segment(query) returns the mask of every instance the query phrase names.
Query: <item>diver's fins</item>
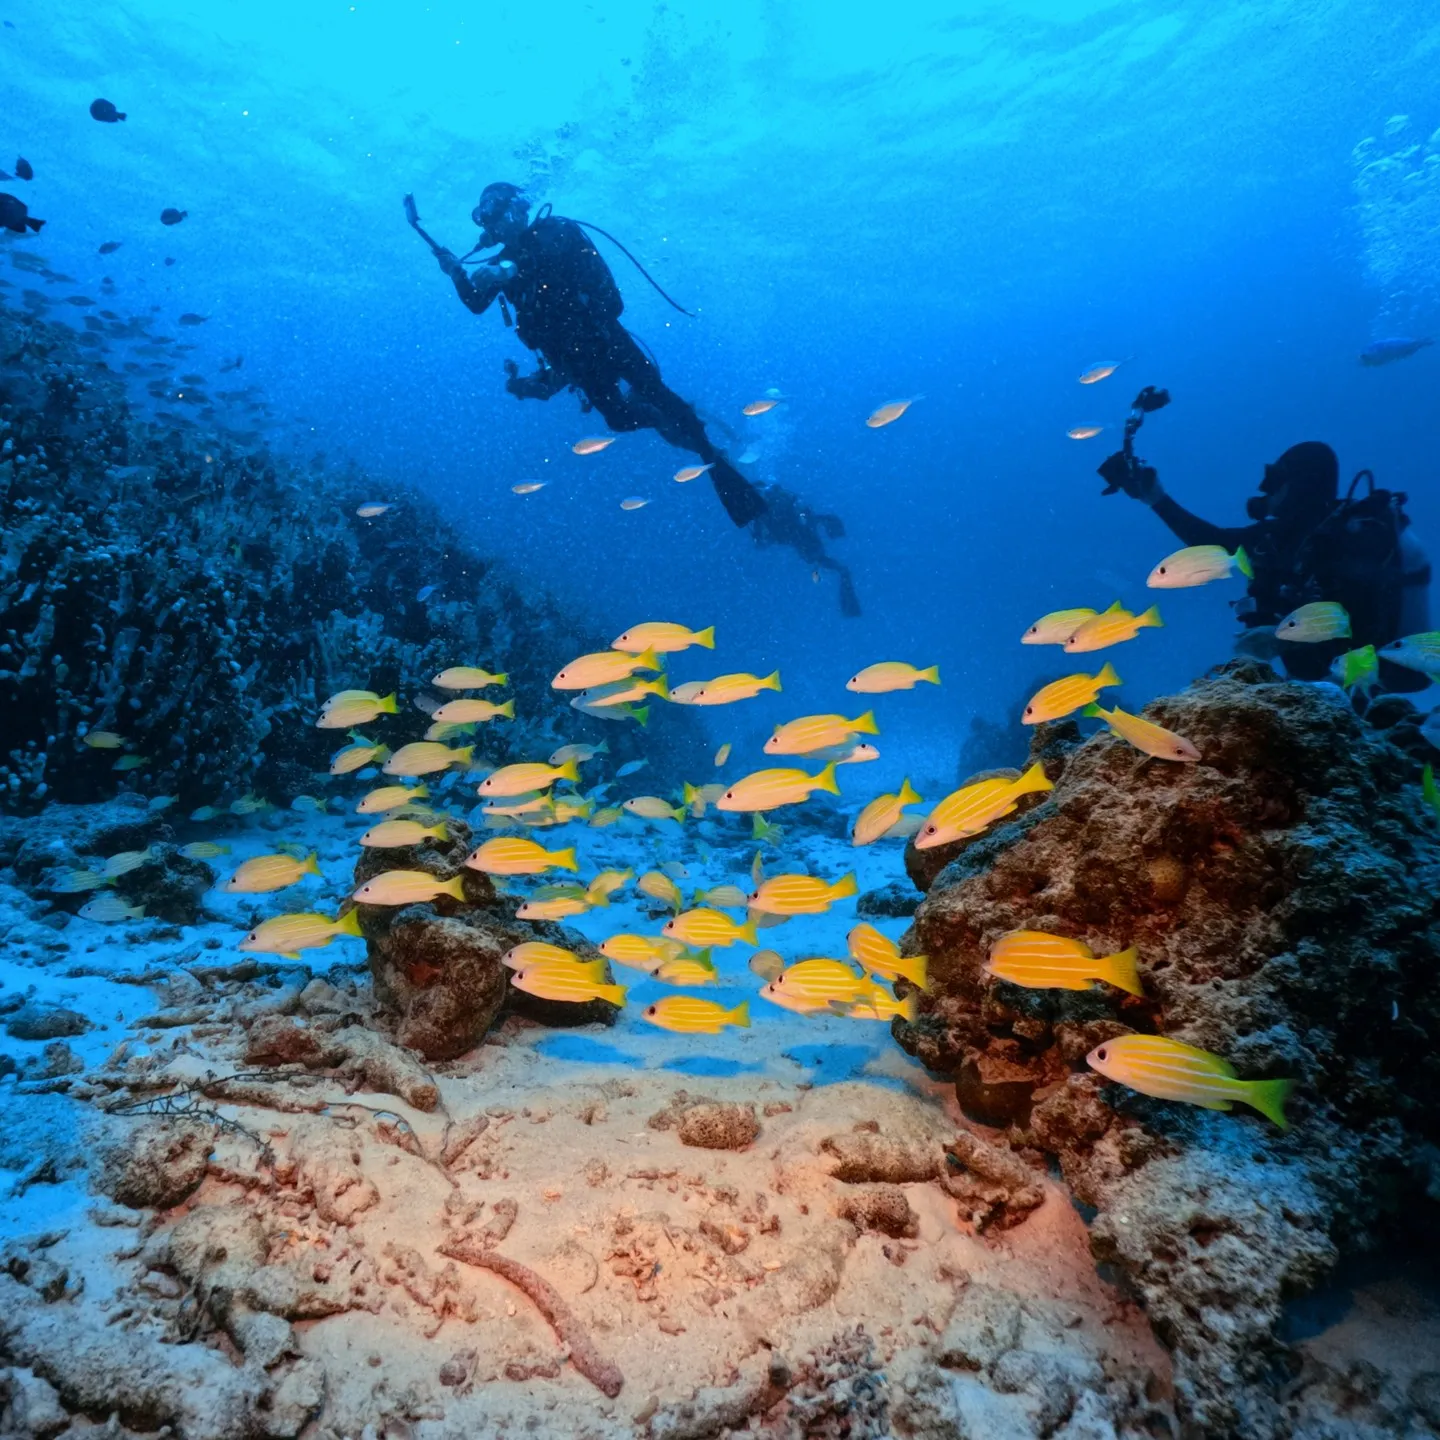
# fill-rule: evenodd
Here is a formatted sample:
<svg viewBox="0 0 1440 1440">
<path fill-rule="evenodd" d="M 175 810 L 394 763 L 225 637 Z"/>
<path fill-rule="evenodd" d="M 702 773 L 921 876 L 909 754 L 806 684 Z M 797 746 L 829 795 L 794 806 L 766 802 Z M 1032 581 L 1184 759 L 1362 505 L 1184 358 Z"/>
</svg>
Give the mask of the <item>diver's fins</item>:
<svg viewBox="0 0 1440 1440">
<path fill-rule="evenodd" d="M 839 573 L 839 596 L 842 615 L 848 618 L 859 618 L 862 612 L 856 591 L 848 569 L 842 568 Z"/>
<path fill-rule="evenodd" d="M 747 526 L 768 508 L 757 489 L 723 457 L 717 457 L 709 474 L 716 493 L 732 522 L 739 527 Z"/>
</svg>

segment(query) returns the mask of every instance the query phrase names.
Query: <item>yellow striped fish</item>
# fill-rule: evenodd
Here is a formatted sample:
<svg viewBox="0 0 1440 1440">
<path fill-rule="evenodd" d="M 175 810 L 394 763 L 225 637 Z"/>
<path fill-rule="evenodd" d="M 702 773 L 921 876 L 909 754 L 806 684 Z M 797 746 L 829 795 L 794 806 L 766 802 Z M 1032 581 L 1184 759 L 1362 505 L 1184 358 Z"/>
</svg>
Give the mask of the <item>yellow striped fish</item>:
<svg viewBox="0 0 1440 1440">
<path fill-rule="evenodd" d="M 765 753 L 773 755 L 808 755 L 818 750 L 848 744 L 856 734 L 879 734 L 873 713 L 868 711 L 850 721 L 838 714 L 806 716 L 778 726 L 763 747 Z"/>
<path fill-rule="evenodd" d="M 776 1004 L 800 1013 L 819 1013 L 827 1011 L 832 1001 L 851 1003 L 868 1001 L 875 983 L 845 962 L 835 959 L 818 958 L 798 962 L 788 967 L 761 989 L 760 995 Z"/>
<path fill-rule="evenodd" d="M 695 947 L 727 947 L 740 940 L 752 945 L 757 944 L 757 932 L 754 919 L 738 924 L 716 909 L 699 908 L 686 911 L 667 922 L 663 929 L 664 935 Z"/>
<path fill-rule="evenodd" d="M 501 957 L 502 964 L 512 970 L 521 971 L 529 967 L 547 964 L 593 964 L 598 962 L 582 962 L 574 952 L 546 942 L 528 941 L 513 947 Z"/>
<path fill-rule="evenodd" d="M 797 874 L 782 874 L 766 879 L 748 899 L 750 909 L 783 916 L 824 914 L 836 900 L 854 895 L 857 891 L 856 877 L 852 872 L 833 884 L 820 878 Z"/>
<path fill-rule="evenodd" d="M 249 953 L 276 954 L 289 959 L 298 959 L 302 950 L 325 947 L 337 936 L 362 937 L 358 910 L 352 909 L 335 919 L 316 913 L 296 913 L 271 918 L 252 929 L 237 946 L 239 950 Z"/>
<path fill-rule="evenodd" d="M 381 813 L 407 804 L 414 800 L 428 798 L 429 792 L 425 785 L 410 787 L 392 784 L 370 792 L 360 800 L 356 807 L 356 813 L 365 814 Z"/>
<path fill-rule="evenodd" d="M 1200 752 L 1189 740 L 1154 723 L 1129 713 L 1118 707 L 1107 712 L 1096 703 L 1085 706 L 1083 713 L 1088 717 L 1104 719 L 1112 731 L 1146 754 L 1159 759 L 1181 762 L 1198 762 L 1202 758 Z"/>
<path fill-rule="evenodd" d="M 891 661 L 873 664 L 856 673 L 846 684 L 846 690 L 857 693 L 874 694 L 913 689 L 921 680 L 937 685 L 941 684 L 938 664 L 922 669 L 904 662 Z"/>
<path fill-rule="evenodd" d="M 572 759 L 556 767 L 540 762 L 526 762 L 501 767 L 483 780 L 477 788 L 481 798 L 509 798 L 548 788 L 559 780 L 579 781 L 577 763 Z"/>
<path fill-rule="evenodd" d="M 1081 674 L 1072 675 L 1050 683 L 1037 692 L 1026 706 L 1022 718 L 1024 725 L 1034 725 L 1062 718 L 1095 702 L 1101 688 L 1118 686 L 1123 682 L 1108 661 L 1094 677 Z"/>
<path fill-rule="evenodd" d="M 532 898 L 524 902 L 517 908 L 516 915 L 518 919 L 540 921 L 554 921 L 585 913 L 591 907 L 582 892 L 579 896 L 564 895 L 545 899 Z"/>
<path fill-rule="evenodd" d="M 647 936 L 626 933 L 610 936 L 597 947 L 608 958 L 618 964 L 649 973 L 656 971 L 661 965 L 683 953 L 687 947 L 682 941 L 660 936 Z"/>
<path fill-rule="evenodd" d="M 586 890 L 586 898 L 592 906 L 608 905 L 611 896 L 624 887 L 634 876 L 634 871 L 627 869 L 622 871 L 614 870 L 603 871 L 590 882 Z"/>
<path fill-rule="evenodd" d="M 670 690 L 669 698 L 673 703 L 703 706 L 714 706 L 734 703 L 756 697 L 763 690 L 781 691 L 780 673 L 778 669 L 766 678 L 747 673 L 726 674 L 709 680 L 686 682 Z"/>
<path fill-rule="evenodd" d="M 985 780 L 972 783 L 946 797 L 931 813 L 915 839 L 916 849 L 926 849 L 980 833 L 995 821 L 1013 812 L 1020 797 L 1032 793 L 1043 793 L 1054 788 L 1038 762 L 1018 778 Z"/>
<path fill-rule="evenodd" d="M 913 789 L 906 777 L 898 794 L 883 794 L 863 808 L 857 818 L 852 833 L 852 844 L 858 847 L 871 844 L 883 837 L 887 836 L 898 821 L 905 805 L 922 803 L 921 798 Z"/>
<path fill-rule="evenodd" d="M 415 777 L 447 769 L 452 766 L 468 766 L 473 756 L 474 746 L 453 749 L 439 742 L 421 741 L 404 745 L 387 759 L 382 767 L 383 773 L 395 776 Z"/>
<path fill-rule="evenodd" d="M 663 963 L 654 973 L 654 978 L 661 983 L 679 986 L 700 987 L 717 985 L 720 979 L 707 951 L 700 951 L 693 954 L 682 955 Z"/>
<path fill-rule="evenodd" d="M 840 792 L 835 776 L 835 766 L 833 761 L 815 776 L 798 769 L 773 769 L 754 772 L 729 787 L 716 803 L 719 810 L 733 812 L 763 812 L 786 805 L 802 803 L 818 790 L 838 796 Z"/>
<path fill-rule="evenodd" d="M 352 898 L 364 904 L 387 906 L 400 906 L 432 900 L 442 894 L 461 901 L 465 899 L 463 887 L 464 877 L 458 874 L 448 880 L 442 880 L 428 872 L 409 870 L 393 870 L 384 872 L 363 883 L 353 893 Z"/>
<path fill-rule="evenodd" d="M 1099 613 L 1092 608 L 1072 608 L 1054 611 L 1043 616 L 1028 628 L 1021 638 L 1021 643 L 1029 645 L 1064 645 L 1081 624 L 1095 617 Z"/>
<path fill-rule="evenodd" d="M 1138 996 L 1144 994 L 1137 967 L 1137 951 L 1133 946 L 1114 954 L 1098 957 L 1081 941 L 1032 930 L 1018 930 L 1001 937 L 992 947 L 984 970 L 995 977 L 1023 987 L 1041 989 L 1088 990 L 1097 979 Z"/>
<path fill-rule="evenodd" d="M 313 852 L 303 859 L 281 854 L 270 854 L 254 857 L 242 863 L 222 888 L 229 893 L 268 893 L 293 885 L 307 874 L 320 875 L 317 855 Z"/>
<path fill-rule="evenodd" d="M 429 838 L 443 843 L 449 839 L 448 829 L 444 821 L 428 827 L 417 821 L 406 819 L 390 819 L 370 828 L 360 838 L 360 845 L 373 848 L 384 848 L 416 845 Z"/>
<path fill-rule="evenodd" d="M 498 718 L 514 719 L 514 698 L 509 699 L 500 704 L 477 698 L 461 698 L 444 703 L 435 710 L 431 719 L 439 723 L 455 725 L 474 723 L 486 723 Z"/>
<path fill-rule="evenodd" d="M 1135 638 L 1140 629 L 1164 627 L 1158 608 L 1154 606 L 1138 614 L 1130 613 L 1117 601 L 1105 611 L 1082 623 L 1064 644 L 1065 653 L 1085 653 L 1100 650 Z"/>
<path fill-rule="evenodd" d="M 1352 634 L 1350 617 L 1344 607 L 1338 603 L 1321 601 L 1302 605 L 1279 622 L 1274 632 L 1278 638 L 1291 642 L 1316 643 L 1338 638 L 1349 638 Z"/>
<path fill-rule="evenodd" d="M 582 966 L 538 966 L 513 974 L 511 982 L 516 988 L 541 998 L 572 1003 L 581 1003 L 593 999 L 603 999 L 618 1007 L 625 1005 L 626 987 L 607 983 Z"/>
<path fill-rule="evenodd" d="M 656 654 L 675 653 L 694 646 L 713 649 L 715 644 L 714 626 L 696 632 L 682 625 L 665 622 L 646 622 L 628 629 L 612 642 L 612 650 L 638 655 L 649 649 Z"/>
<path fill-rule="evenodd" d="M 748 1001 L 730 1009 L 713 1001 L 675 995 L 666 997 L 647 1006 L 641 1013 L 641 1018 L 661 1028 L 678 1033 L 718 1034 L 728 1026 L 749 1028 Z"/>
<path fill-rule="evenodd" d="M 378 764 L 389 758 L 392 753 L 387 745 L 371 743 L 362 736 L 352 734 L 352 743 L 336 752 L 331 761 L 328 773 L 335 775 L 351 773 L 372 764 Z"/>
<path fill-rule="evenodd" d="M 1185 1102 L 1215 1110 L 1230 1110 L 1236 1101 L 1256 1109 L 1282 1129 L 1290 1128 L 1283 1108 L 1296 1083 L 1290 1079 L 1245 1081 L 1236 1077 L 1233 1067 L 1224 1058 L 1167 1037 L 1131 1034 L 1116 1037 L 1095 1047 L 1085 1058 L 1092 1069 L 1109 1079 L 1148 1096 Z"/>
<path fill-rule="evenodd" d="M 494 875 L 525 875 L 542 873 L 550 869 L 579 870 L 574 847 L 559 851 L 548 851 L 536 842 L 521 838 L 498 837 L 486 841 L 465 858 L 464 864 L 471 869 Z"/>
<path fill-rule="evenodd" d="M 749 902 L 746 893 L 734 884 L 723 884 L 695 894 L 696 903 L 714 908 L 727 909 L 746 908 Z"/>
<path fill-rule="evenodd" d="M 493 686 L 502 687 L 508 684 L 508 675 L 504 673 L 492 673 L 478 667 L 464 666 L 448 667 L 432 678 L 431 683 L 438 688 L 454 690 L 487 688 Z"/>
<path fill-rule="evenodd" d="M 640 877 L 636 887 L 641 893 L 666 905 L 678 913 L 683 907 L 683 896 L 675 882 L 659 871 L 649 871 Z"/>
<path fill-rule="evenodd" d="M 872 925 L 863 922 L 852 928 L 847 938 L 849 953 L 870 974 L 892 982 L 901 976 L 920 989 L 928 989 L 927 956 L 901 957 L 898 945 Z"/>
<path fill-rule="evenodd" d="M 657 654 L 653 649 L 648 648 L 637 655 L 618 650 L 595 652 L 578 657 L 560 670 L 551 682 L 551 688 L 565 690 L 582 690 L 628 678 L 637 670 L 657 670 L 661 669 Z"/>
</svg>

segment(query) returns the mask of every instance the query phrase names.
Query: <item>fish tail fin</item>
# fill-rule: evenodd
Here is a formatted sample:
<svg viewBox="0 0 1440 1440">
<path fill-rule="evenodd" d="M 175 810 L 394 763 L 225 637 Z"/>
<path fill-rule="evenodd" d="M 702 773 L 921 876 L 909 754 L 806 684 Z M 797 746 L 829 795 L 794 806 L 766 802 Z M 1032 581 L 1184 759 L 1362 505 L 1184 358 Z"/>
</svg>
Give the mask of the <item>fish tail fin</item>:
<svg viewBox="0 0 1440 1440">
<path fill-rule="evenodd" d="M 631 713 L 632 716 L 643 729 L 647 726 L 650 710 L 648 706 L 632 708 Z"/>
<path fill-rule="evenodd" d="M 451 763 L 468 766 L 473 758 L 475 746 L 471 745 L 457 749 Z"/>
<path fill-rule="evenodd" d="M 1015 784 L 1014 794 L 1041 793 L 1054 789 L 1053 783 L 1047 777 L 1042 764 L 1036 761 Z"/>
<path fill-rule="evenodd" d="M 303 864 L 301 874 L 314 874 L 318 875 L 321 873 L 318 861 L 318 852 L 312 851 L 306 858 Z"/>
<path fill-rule="evenodd" d="M 1086 718 L 1104 718 L 1104 713 L 1098 703 L 1092 702 L 1083 707 L 1079 713 Z"/>
<path fill-rule="evenodd" d="M 369 765 L 381 765 L 392 756 L 393 752 L 391 748 L 384 745 L 380 745 L 370 760 Z"/>
<path fill-rule="evenodd" d="M 398 713 L 397 692 L 392 692 L 381 699 L 377 708 L 382 713 L 394 714 Z"/>
<path fill-rule="evenodd" d="M 832 761 L 825 766 L 818 776 L 814 777 L 814 790 L 821 790 L 837 796 L 841 793 L 836 778 L 836 764 Z"/>
<path fill-rule="evenodd" d="M 1101 978 L 1133 995 L 1144 997 L 1144 993 L 1137 967 L 1138 953 L 1136 947 L 1130 946 L 1120 952 L 1105 957 L 1099 962 L 1103 972 Z"/>
<path fill-rule="evenodd" d="M 698 632 L 694 632 L 692 638 L 694 643 L 702 647 L 714 650 L 715 646 L 715 634 L 713 625 Z"/>
<path fill-rule="evenodd" d="M 447 824 L 442 820 L 430 831 L 431 837 L 442 843 L 446 842 L 450 839 L 450 835 Z"/>
<path fill-rule="evenodd" d="M 917 1017 L 918 1009 L 918 999 L 916 993 L 911 992 L 898 1002 L 896 1009 L 898 1015 L 907 1021 L 913 1023 Z"/>
<path fill-rule="evenodd" d="M 924 955 L 906 957 L 904 962 L 906 967 L 901 973 L 916 986 L 922 990 L 929 990 L 928 957 Z"/>
<path fill-rule="evenodd" d="M 1111 663 L 1107 661 L 1102 667 L 1094 682 L 1097 688 L 1107 688 L 1119 686 L 1123 683 Z"/>
<path fill-rule="evenodd" d="M 1295 1087 L 1296 1082 L 1292 1078 L 1249 1082 L 1246 1086 L 1245 1102 L 1265 1116 L 1283 1130 L 1288 1130 L 1289 1122 L 1284 1112 L 1284 1107 Z"/>
<path fill-rule="evenodd" d="M 1246 579 L 1254 579 L 1253 566 L 1247 553 L 1243 546 L 1238 546 L 1232 558 L 1237 568 Z"/>
<path fill-rule="evenodd" d="M 508 685 L 509 681 L 508 673 L 503 673 L 493 676 L 492 684 L 498 687 Z"/>
<path fill-rule="evenodd" d="M 684 806 L 689 806 L 700 795 L 700 789 L 687 780 L 683 785 L 682 793 Z"/>
<path fill-rule="evenodd" d="M 836 899 L 856 895 L 858 887 L 855 874 L 851 872 L 830 887 L 830 899 Z"/>
<path fill-rule="evenodd" d="M 636 669 L 660 670 L 662 665 L 656 652 L 652 646 L 646 648 L 636 659 Z"/>
<path fill-rule="evenodd" d="M 363 936 L 358 908 L 352 908 L 336 919 L 334 933 L 338 935 L 346 935 L 359 938 Z"/>
<path fill-rule="evenodd" d="M 918 678 L 937 685 L 941 683 L 939 668 L 938 664 L 929 667 L 919 672 Z"/>
<path fill-rule="evenodd" d="M 578 766 L 573 758 L 564 762 L 558 769 L 555 778 L 569 780 L 573 782 L 578 782 L 579 778 Z"/>
<path fill-rule="evenodd" d="M 515 716 L 514 699 L 513 697 L 496 708 L 495 713 L 496 717 L 502 717 L 508 719 L 513 720 Z"/>
<path fill-rule="evenodd" d="M 682 824 L 687 814 L 688 808 L 687 804 L 670 808 L 670 815 L 676 822 Z"/>
<path fill-rule="evenodd" d="M 750 1028 L 749 1007 L 748 1001 L 744 1001 L 725 1014 L 725 1020 L 730 1023 L 739 1027 Z"/>
<path fill-rule="evenodd" d="M 43 220 L 27 216 L 25 223 L 33 233 L 39 233 L 46 222 Z"/>
<path fill-rule="evenodd" d="M 596 986 L 596 992 L 597 996 L 608 1001 L 618 1007 L 624 1007 L 626 1000 L 627 988 L 618 984 Z"/>
<path fill-rule="evenodd" d="M 661 673 L 649 686 L 650 692 L 663 700 L 669 700 L 669 689 L 665 675 Z"/>
<path fill-rule="evenodd" d="M 758 946 L 758 927 L 756 919 L 752 916 L 742 925 L 737 928 L 737 937 L 745 941 L 752 946 Z"/>
<path fill-rule="evenodd" d="M 761 688 L 769 689 L 779 693 L 782 688 L 780 678 L 780 673 L 778 669 L 769 676 L 764 679 L 761 683 Z"/>
<path fill-rule="evenodd" d="M 912 804 L 922 803 L 922 798 L 915 792 L 907 777 L 902 780 L 902 785 L 897 797 L 902 806 Z"/>
<path fill-rule="evenodd" d="M 552 862 L 556 868 L 565 869 L 574 872 L 578 871 L 578 865 L 575 847 L 552 853 Z"/>
<path fill-rule="evenodd" d="M 463 887 L 464 879 L 463 874 L 458 874 L 442 886 L 442 892 L 460 901 L 465 901 L 465 896 Z"/>
<path fill-rule="evenodd" d="M 855 733 L 878 734 L 879 730 L 874 717 L 873 711 L 867 711 L 850 724 L 850 729 Z"/>
<path fill-rule="evenodd" d="M 1137 616 L 1137 625 L 1142 628 L 1163 628 L 1163 622 L 1157 605 L 1153 605 Z"/>
</svg>

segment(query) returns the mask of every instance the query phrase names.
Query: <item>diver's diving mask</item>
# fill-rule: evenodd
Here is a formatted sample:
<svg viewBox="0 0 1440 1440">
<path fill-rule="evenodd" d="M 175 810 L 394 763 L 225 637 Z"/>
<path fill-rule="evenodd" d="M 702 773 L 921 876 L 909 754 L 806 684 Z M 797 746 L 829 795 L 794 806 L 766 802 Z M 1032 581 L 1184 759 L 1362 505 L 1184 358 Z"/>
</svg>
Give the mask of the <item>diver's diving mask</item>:
<svg viewBox="0 0 1440 1440">
<path fill-rule="evenodd" d="M 525 205 L 523 192 L 513 185 L 499 183 L 487 187 L 471 213 L 471 219 L 481 232 L 476 249 L 499 243 L 489 234 L 489 226 L 517 204 Z"/>
</svg>

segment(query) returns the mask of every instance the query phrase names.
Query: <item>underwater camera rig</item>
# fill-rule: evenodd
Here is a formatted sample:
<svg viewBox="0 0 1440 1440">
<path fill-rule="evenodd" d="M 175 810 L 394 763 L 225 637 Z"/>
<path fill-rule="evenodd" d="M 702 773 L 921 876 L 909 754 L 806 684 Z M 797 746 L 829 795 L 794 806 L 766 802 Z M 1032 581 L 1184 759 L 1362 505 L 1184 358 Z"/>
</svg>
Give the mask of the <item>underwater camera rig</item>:
<svg viewBox="0 0 1440 1440">
<path fill-rule="evenodd" d="M 1145 468 L 1142 461 L 1137 461 L 1134 452 L 1134 438 L 1143 424 L 1146 416 L 1167 406 L 1172 398 L 1167 390 L 1148 385 L 1137 394 L 1125 423 L 1122 449 L 1109 457 L 1097 470 L 1107 484 L 1101 495 L 1111 495 L 1123 489 L 1132 494 L 1139 485 L 1139 471 Z"/>
</svg>

